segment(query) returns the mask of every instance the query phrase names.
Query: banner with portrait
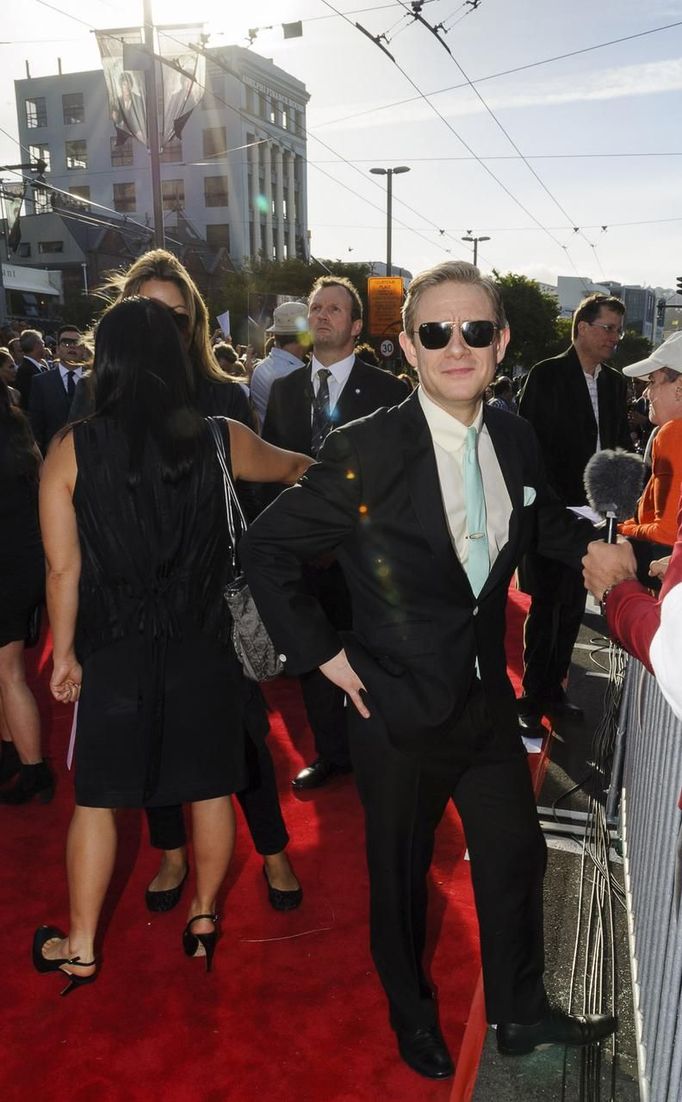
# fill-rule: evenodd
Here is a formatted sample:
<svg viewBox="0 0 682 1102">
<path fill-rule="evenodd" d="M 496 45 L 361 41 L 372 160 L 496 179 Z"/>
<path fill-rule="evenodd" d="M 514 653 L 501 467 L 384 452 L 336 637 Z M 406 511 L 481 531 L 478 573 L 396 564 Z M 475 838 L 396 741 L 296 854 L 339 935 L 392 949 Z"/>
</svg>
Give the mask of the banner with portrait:
<svg viewBox="0 0 682 1102">
<path fill-rule="evenodd" d="M 193 110 L 201 101 L 205 93 L 206 60 L 202 50 L 197 44 L 201 41 L 202 25 L 185 25 L 178 26 L 165 26 L 157 28 L 158 42 L 158 53 L 161 60 L 161 70 L 163 118 L 160 128 L 160 145 L 163 150 L 172 140 L 181 138 L 183 129 Z"/>
<path fill-rule="evenodd" d="M 9 252 L 16 252 L 21 241 L 21 232 L 20 217 L 27 186 L 25 182 L 3 184 L 3 196 L 5 203 L 5 214 L 8 231 L 7 242 Z"/>
<path fill-rule="evenodd" d="M 145 77 L 144 72 L 138 68 L 126 67 L 124 63 L 124 48 L 129 45 L 138 45 L 142 43 L 142 34 L 140 28 L 119 30 L 96 31 L 108 97 L 110 117 L 116 129 L 118 145 L 130 136 L 148 146 Z"/>
</svg>

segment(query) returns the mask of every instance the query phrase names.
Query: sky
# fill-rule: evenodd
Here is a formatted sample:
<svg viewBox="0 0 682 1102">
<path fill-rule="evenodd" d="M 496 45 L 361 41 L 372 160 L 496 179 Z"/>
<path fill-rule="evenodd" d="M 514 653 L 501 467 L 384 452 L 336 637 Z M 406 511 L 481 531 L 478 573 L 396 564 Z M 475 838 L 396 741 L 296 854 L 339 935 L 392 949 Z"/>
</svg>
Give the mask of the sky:
<svg viewBox="0 0 682 1102">
<path fill-rule="evenodd" d="M 386 179 L 369 173 L 371 167 L 409 166 L 410 171 L 393 179 L 393 263 L 416 272 L 445 258 L 472 258 L 463 235 L 488 236 L 477 257 L 483 270 L 514 271 L 554 285 L 558 275 L 673 288 L 682 268 L 682 0 L 602 0 L 480 0 L 477 9 L 463 0 L 424 0 L 420 14 L 432 27 L 443 26 L 437 36 L 413 19 L 410 0 L 251 0 L 243 6 L 224 0 L 194 0 L 190 15 L 205 22 L 210 46 L 237 44 L 247 48 L 249 28 L 258 28 L 252 49 L 304 82 L 308 91 L 308 213 L 313 255 L 351 261 L 383 260 L 386 246 Z M 57 73 L 57 56 L 66 72 L 100 67 L 93 29 L 140 25 L 143 0 L 4 0 L 0 40 L 0 163 L 19 161 L 13 80 L 24 77 L 27 58 L 33 77 Z M 157 23 L 188 21 L 187 0 L 154 0 L 153 17 Z M 303 37 L 284 40 L 281 24 L 302 20 Z M 393 55 L 394 61 L 354 25 L 357 21 Z"/>
</svg>

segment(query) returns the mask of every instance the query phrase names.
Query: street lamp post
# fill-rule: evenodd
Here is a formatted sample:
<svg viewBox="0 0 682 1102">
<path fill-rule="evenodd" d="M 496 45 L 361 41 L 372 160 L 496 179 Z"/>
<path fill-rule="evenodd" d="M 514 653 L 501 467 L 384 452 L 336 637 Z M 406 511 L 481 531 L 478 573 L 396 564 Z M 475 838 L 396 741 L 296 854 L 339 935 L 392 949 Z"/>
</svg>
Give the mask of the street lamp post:
<svg viewBox="0 0 682 1102">
<path fill-rule="evenodd" d="M 462 241 L 473 243 L 473 262 L 474 266 L 477 266 L 478 250 L 478 243 L 488 241 L 492 238 L 488 236 L 471 236 L 471 231 L 468 231 L 469 235 L 461 237 Z"/>
<path fill-rule="evenodd" d="M 387 260 L 386 261 L 387 276 L 392 275 L 392 178 L 394 174 L 408 173 L 411 169 L 407 166 L 398 166 L 388 169 L 377 167 L 369 169 L 372 174 L 385 175 L 387 179 L 387 231 L 386 238 L 387 242 L 386 251 Z"/>
</svg>

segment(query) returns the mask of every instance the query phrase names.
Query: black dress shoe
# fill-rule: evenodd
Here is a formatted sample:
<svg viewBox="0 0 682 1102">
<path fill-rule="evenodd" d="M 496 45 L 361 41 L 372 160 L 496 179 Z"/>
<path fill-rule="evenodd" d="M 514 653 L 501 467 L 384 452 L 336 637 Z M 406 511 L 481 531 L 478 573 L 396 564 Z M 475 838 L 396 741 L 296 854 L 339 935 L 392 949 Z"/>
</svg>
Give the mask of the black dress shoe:
<svg viewBox="0 0 682 1102">
<path fill-rule="evenodd" d="M 571 701 L 563 691 L 558 697 L 544 701 L 544 710 L 546 714 L 554 718 L 559 718 L 578 722 L 583 720 L 584 716 L 584 712 L 582 708 Z"/>
<path fill-rule="evenodd" d="M 303 896 L 302 888 L 286 890 L 278 889 L 272 886 L 269 880 L 265 864 L 263 866 L 263 874 L 266 880 L 270 905 L 276 910 L 282 912 L 290 911 L 297 908 L 301 904 Z"/>
<path fill-rule="evenodd" d="M 146 890 L 145 899 L 147 909 L 152 912 L 159 913 L 167 912 L 173 909 L 180 900 L 185 882 L 189 873 L 189 868 L 187 865 L 184 875 L 178 885 L 173 888 L 159 891 Z"/>
<path fill-rule="evenodd" d="M 410 1031 L 396 1030 L 399 1051 L 402 1058 L 407 1065 L 422 1076 L 433 1079 L 440 1079 L 452 1076 L 454 1072 L 454 1066 L 447 1047 L 437 1026 L 430 1026 Z"/>
<path fill-rule="evenodd" d="M 296 791 L 311 790 L 322 786 L 337 776 L 352 773 L 352 764 L 339 765 L 324 758 L 319 757 L 308 766 L 303 769 L 292 781 L 292 786 Z"/>
<path fill-rule="evenodd" d="M 530 1053 L 538 1046 L 546 1044 L 561 1044 L 575 1046 L 584 1046 L 598 1042 L 614 1033 L 617 1027 L 617 1017 L 608 1014 L 598 1015 L 571 1015 L 560 1009 L 551 1009 L 544 1018 L 533 1024 L 501 1023 L 497 1025 L 497 1044 L 498 1052 L 503 1055 L 524 1055 Z"/>
</svg>

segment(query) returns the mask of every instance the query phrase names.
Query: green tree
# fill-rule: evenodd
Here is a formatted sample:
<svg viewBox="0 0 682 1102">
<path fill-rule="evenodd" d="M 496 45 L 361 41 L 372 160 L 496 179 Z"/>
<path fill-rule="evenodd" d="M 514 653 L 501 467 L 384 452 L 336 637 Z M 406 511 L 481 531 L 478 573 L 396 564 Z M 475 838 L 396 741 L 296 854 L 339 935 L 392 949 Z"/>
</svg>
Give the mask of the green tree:
<svg viewBox="0 0 682 1102">
<path fill-rule="evenodd" d="M 513 374 L 520 368 L 527 372 L 534 364 L 548 355 L 547 349 L 557 340 L 558 302 L 555 296 L 541 290 L 537 282 L 523 275 L 510 272 L 503 275 L 496 271 L 492 272 L 500 290 L 511 331 L 511 338 L 504 361 L 504 366 L 508 374 Z"/>
<path fill-rule="evenodd" d="M 296 258 L 279 262 L 263 260 L 253 261 L 238 271 L 225 274 L 217 288 L 213 288 L 209 294 L 207 304 L 213 319 L 227 308 L 230 312 L 232 335 L 235 342 L 246 343 L 249 333 L 249 297 L 265 294 L 278 294 L 306 298 L 315 280 L 321 275 L 330 274 L 347 277 L 358 289 L 366 312 L 367 306 L 366 293 L 369 265 L 356 263 L 352 264 L 329 260 L 307 263 Z"/>
<path fill-rule="evenodd" d="M 648 357 L 653 349 L 652 343 L 645 337 L 633 330 L 626 330 L 624 336 L 617 349 L 615 354 L 609 363 L 621 370 L 625 367 Z"/>
</svg>

